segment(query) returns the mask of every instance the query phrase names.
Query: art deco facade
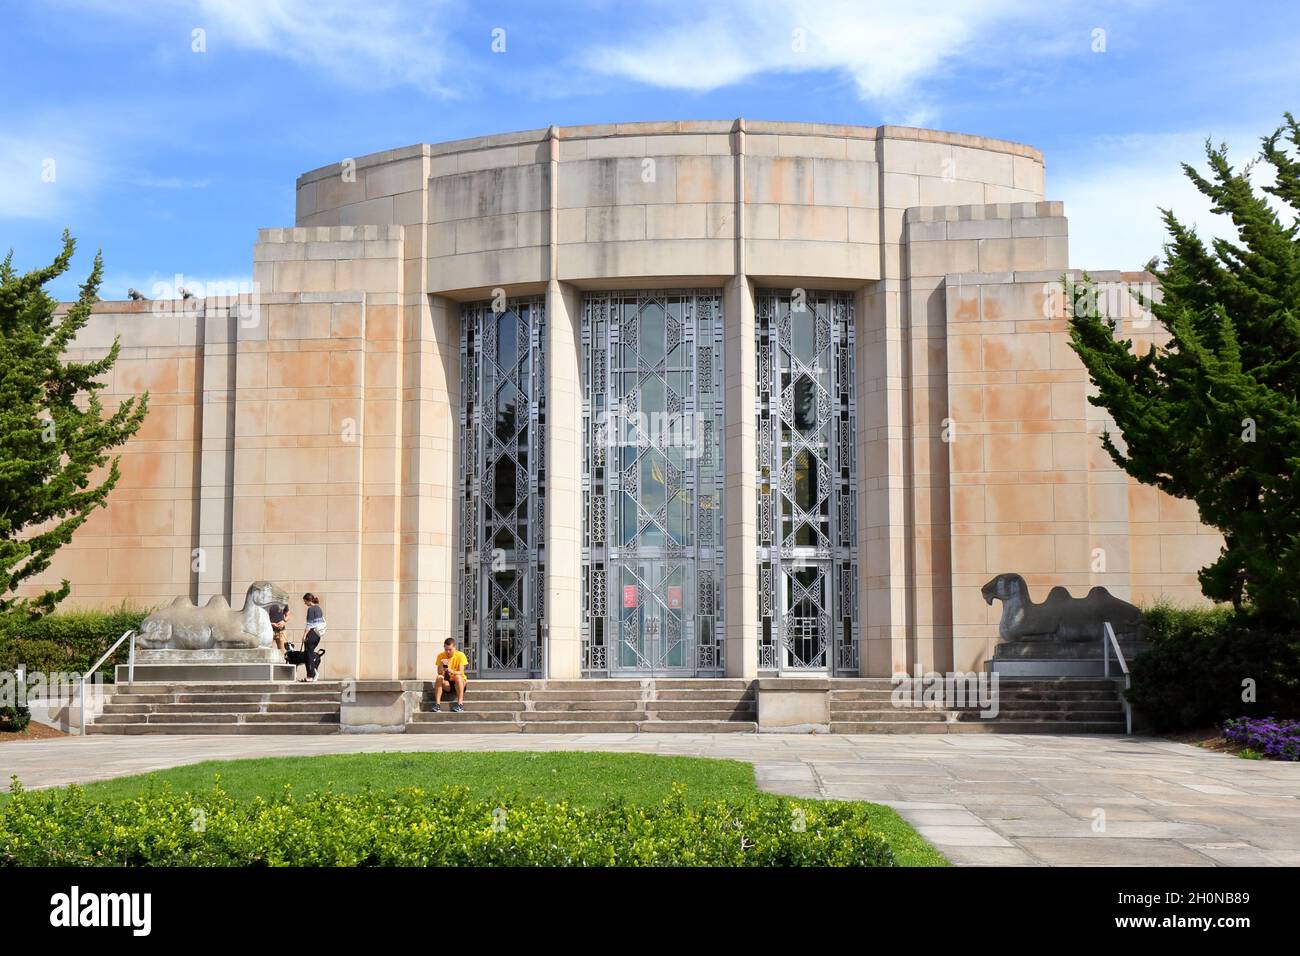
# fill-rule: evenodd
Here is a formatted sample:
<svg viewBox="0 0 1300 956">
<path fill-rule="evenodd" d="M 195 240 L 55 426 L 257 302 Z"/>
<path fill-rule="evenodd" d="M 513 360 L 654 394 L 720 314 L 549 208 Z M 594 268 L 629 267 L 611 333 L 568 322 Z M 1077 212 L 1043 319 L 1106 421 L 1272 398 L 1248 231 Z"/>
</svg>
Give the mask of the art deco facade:
<svg viewBox="0 0 1300 956">
<path fill-rule="evenodd" d="M 480 676 L 864 674 L 977 668 L 992 653 L 998 608 L 985 606 L 979 588 L 998 571 L 1021 571 L 1039 600 L 1050 583 L 1081 592 L 1098 583 L 1132 599 L 1197 599 L 1195 573 L 1219 548 L 1189 506 L 1127 481 L 1100 449 L 1101 413 L 1086 403 L 1087 375 L 1069 348 L 1059 282 L 1069 264 L 1063 207 L 1044 199 L 1042 155 L 1029 147 L 972 136 L 897 127 L 865 128 L 737 121 L 556 128 L 394 150 L 325 166 L 298 178 L 296 227 L 261 230 L 254 251 L 255 296 L 171 303 L 103 303 L 76 346 L 87 355 L 122 337 L 112 395 L 151 391 L 150 418 L 124 452 L 122 485 L 61 556 L 51 575 L 71 578 L 79 603 L 159 603 L 177 596 L 240 595 L 255 578 L 322 594 L 330 624 L 326 676 L 428 677 L 444 636 L 459 636 Z M 1149 343 L 1152 329 L 1131 317 L 1125 331 Z M 1092 272 L 1113 283 L 1142 276 Z"/>
</svg>

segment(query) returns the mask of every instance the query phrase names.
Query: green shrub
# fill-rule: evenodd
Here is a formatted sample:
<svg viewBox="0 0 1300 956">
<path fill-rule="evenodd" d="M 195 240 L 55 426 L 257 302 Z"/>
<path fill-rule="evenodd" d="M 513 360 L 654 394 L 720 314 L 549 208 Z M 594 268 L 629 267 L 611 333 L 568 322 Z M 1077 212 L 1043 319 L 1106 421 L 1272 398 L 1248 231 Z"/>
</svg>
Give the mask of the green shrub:
<svg viewBox="0 0 1300 956">
<path fill-rule="evenodd" d="M 149 611 L 123 605 L 115 609 L 100 611 L 79 611 L 57 612 L 38 619 L 9 625 L 0 635 L 0 671 L 13 670 L 20 665 L 25 666 L 29 673 L 86 672 L 125 631 L 137 629 Z M 127 662 L 128 645 L 124 644 L 109 662 L 104 665 L 106 680 L 112 680 L 111 664 Z"/>
<path fill-rule="evenodd" d="M 22 707 L 5 705 L 0 707 L 0 731 L 11 732 L 21 732 L 27 729 L 30 722 L 30 712 L 26 707 Z"/>
<path fill-rule="evenodd" d="M 1265 625 L 1252 611 L 1235 612 L 1230 608 L 1190 609 L 1158 605 L 1144 611 L 1154 647 L 1133 662 L 1130 701 L 1155 731 L 1195 730 L 1220 723 L 1229 717 L 1300 716 L 1300 635 Z M 1243 701 L 1244 681 L 1254 681 L 1254 702 Z"/>
<path fill-rule="evenodd" d="M 345 794 L 328 792 L 297 798 L 288 791 L 272 799 L 235 800 L 217 787 L 203 794 L 154 789 L 124 802 L 96 803 L 78 788 L 25 793 L 15 782 L 13 798 L 0 806 L 0 865 L 37 866 L 763 866 L 895 866 L 894 854 L 884 836 L 869 824 L 867 808 L 851 803 L 799 801 L 771 797 L 686 804 L 682 788 L 658 805 L 642 806 L 619 802 L 596 808 L 533 800 L 474 800 L 465 788 L 447 788 L 435 793 L 413 788 Z"/>
</svg>

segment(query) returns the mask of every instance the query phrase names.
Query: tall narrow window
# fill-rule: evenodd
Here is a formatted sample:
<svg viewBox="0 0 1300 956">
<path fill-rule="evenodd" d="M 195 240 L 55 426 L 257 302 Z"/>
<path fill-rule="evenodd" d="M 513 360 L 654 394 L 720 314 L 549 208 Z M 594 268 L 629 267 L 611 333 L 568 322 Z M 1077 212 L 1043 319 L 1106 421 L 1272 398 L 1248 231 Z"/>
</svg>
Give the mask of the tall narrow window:
<svg viewBox="0 0 1300 956">
<path fill-rule="evenodd" d="M 797 291 L 787 292 L 760 291 L 756 307 L 758 419 L 757 426 L 758 561 L 760 620 L 759 669 L 766 671 L 815 671 L 856 675 L 858 668 L 856 596 L 854 330 L 852 299 L 846 294 Z"/>
<path fill-rule="evenodd" d="M 718 292 L 648 292 L 589 295 L 583 313 L 584 381 L 584 589 L 583 668 L 590 675 L 721 675 L 723 671 L 723 435 L 722 310 Z"/>
<path fill-rule="evenodd" d="M 471 669 L 481 676 L 541 676 L 544 662 L 543 578 L 545 566 L 543 522 L 545 397 L 543 360 L 544 302 L 538 298 L 510 300 L 499 313 L 486 303 L 468 305 L 462 310 L 460 443 L 462 570 L 460 588 L 463 621 L 462 644 L 467 650 Z"/>
</svg>

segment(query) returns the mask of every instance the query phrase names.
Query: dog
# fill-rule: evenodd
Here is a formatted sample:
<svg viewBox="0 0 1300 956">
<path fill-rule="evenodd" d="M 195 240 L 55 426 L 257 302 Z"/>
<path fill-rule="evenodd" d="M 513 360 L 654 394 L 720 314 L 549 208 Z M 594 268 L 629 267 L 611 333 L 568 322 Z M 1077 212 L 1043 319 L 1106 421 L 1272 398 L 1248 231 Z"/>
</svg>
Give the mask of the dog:
<svg viewBox="0 0 1300 956">
<path fill-rule="evenodd" d="M 286 663 L 296 666 L 302 666 L 306 667 L 308 664 L 308 652 L 304 650 L 299 650 L 291 643 L 286 643 L 285 657 Z M 321 658 L 325 655 L 324 649 L 313 652 L 314 658 L 314 669 L 319 669 Z"/>
</svg>

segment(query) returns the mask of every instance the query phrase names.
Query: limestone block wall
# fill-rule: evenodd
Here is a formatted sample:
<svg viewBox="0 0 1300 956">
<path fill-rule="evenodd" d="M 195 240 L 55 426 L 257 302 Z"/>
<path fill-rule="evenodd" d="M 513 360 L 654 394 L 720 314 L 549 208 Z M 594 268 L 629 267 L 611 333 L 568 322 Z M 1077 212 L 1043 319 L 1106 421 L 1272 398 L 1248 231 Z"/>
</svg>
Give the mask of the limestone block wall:
<svg viewBox="0 0 1300 956">
<path fill-rule="evenodd" d="M 947 411 L 940 438 L 930 441 L 930 514 L 939 516 L 927 537 L 918 527 L 918 553 L 929 539 L 932 576 L 916 583 L 918 605 L 928 583 L 934 610 L 949 613 L 950 640 L 936 623 L 935 642 L 952 648 L 952 667 L 963 671 L 980 667 L 996 646 L 1001 604 L 985 605 L 979 589 L 998 572 L 1023 573 L 1034 600 L 1043 600 L 1051 586 L 1064 585 L 1077 597 L 1100 585 L 1122 597 L 1143 602 L 1162 594 L 1191 604 L 1201 600 L 1194 573 L 1217 553 L 1220 537 L 1197 523 L 1195 509 L 1130 480 L 1105 454 L 1098 436 L 1114 423 L 1086 401 L 1091 389 L 1087 373 L 1070 348 L 1061 278 L 1065 272 L 1064 223 L 1056 203 L 1010 207 L 981 206 L 918 212 L 914 226 L 919 236 L 985 233 L 975 254 L 984 257 L 984 243 L 1001 243 L 979 262 L 1011 264 L 1010 270 L 946 275 L 943 288 L 946 400 L 934 394 L 935 408 Z M 1097 282 L 1119 282 L 1120 273 L 1093 273 Z M 1133 524 L 1131 503 L 1143 509 L 1145 521 Z M 936 412 L 932 407 L 927 426 L 933 431 Z M 1161 518 L 1181 514 L 1182 522 Z"/>
<path fill-rule="evenodd" d="M 121 346 L 119 358 L 101 395 L 107 412 L 129 397 L 150 391 L 150 411 L 138 435 L 119 450 L 121 477 L 106 509 L 97 510 L 58 554 L 48 570 L 30 581 L 21 591 L 30 595 L 58 585 L 64 577 L 74 583 L 67 607 L 109 607 L 123 602 L 149 607 L 181 595 L 197 595 L 198 575 L 191 569 L 197 541 L 201 439 L 205 413 L 199 398 L 204 372 L 204 345 L 209 325 L 217 339 L 228 326 L 226 305 L 189 299 L 177 303 L 121 302 L 96 303 L 91 320 L 68 349 L 67 358 L 83 362 L 102 357 L 117 337 Z"/>
<path fill-rule="evenodd" d="M 232 497 L 232 591 L 239 595 L 252 579 L 271 578 L 296 596 L 307 589 L 321 594 L 330 628 L 325 676 L 399 677 L 401 658 L 398 626 L 400 599 L 404 341 L 402 227 L 373 225 L 262 230 L 254 254 L 254 277 L 261 291 L 261 321 L 239 328 Z"/>
</svg>

